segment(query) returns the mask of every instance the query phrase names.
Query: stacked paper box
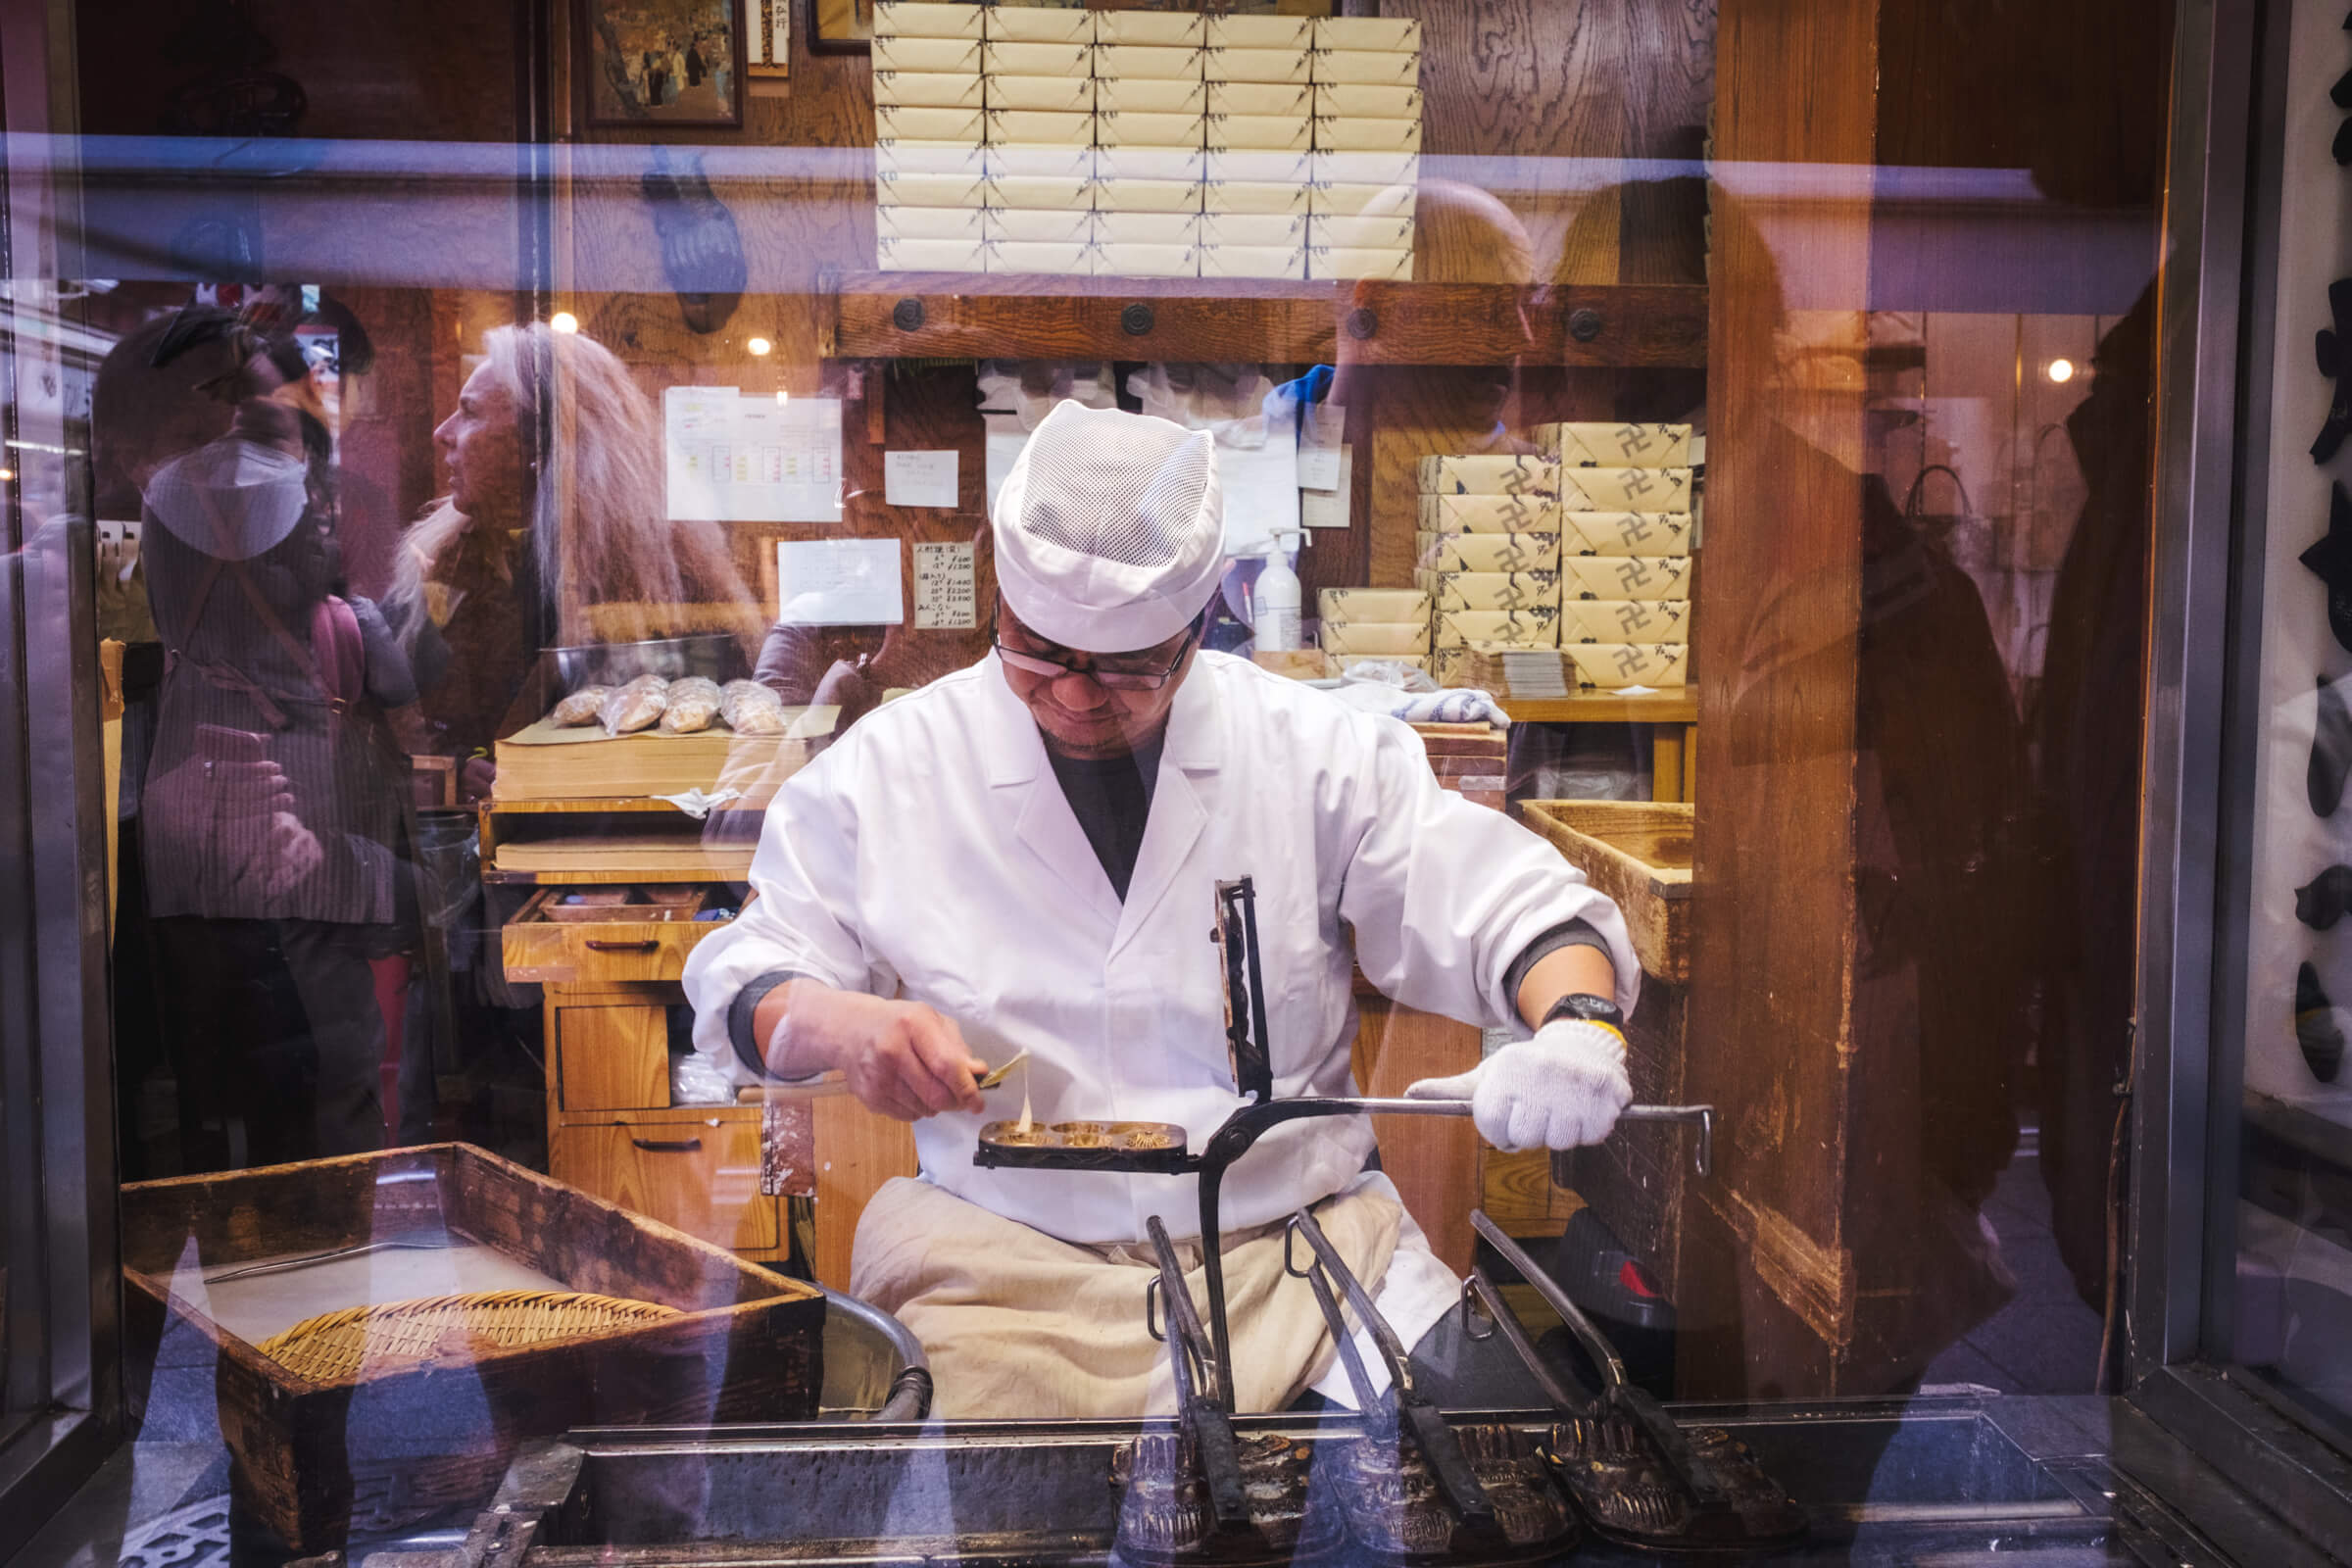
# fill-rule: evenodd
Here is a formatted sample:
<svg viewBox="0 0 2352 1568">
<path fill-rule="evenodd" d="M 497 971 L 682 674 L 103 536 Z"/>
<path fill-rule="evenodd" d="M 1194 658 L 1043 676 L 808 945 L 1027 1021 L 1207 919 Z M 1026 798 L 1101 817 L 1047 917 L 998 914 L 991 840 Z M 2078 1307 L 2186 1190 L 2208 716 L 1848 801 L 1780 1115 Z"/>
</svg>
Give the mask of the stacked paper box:
<svg viewBox="0 0 2352 1568">
<path fill-rule="evenodd" d="M 987 248 L 983 12 L 977 7 L 900 0 L 879 0 L 874 9 L 872 57 L 876 122 L 878 266 L 891 270 L 982 270 Z"/>
<path fill-rule="evenodd" d="M 1342 671 L 1364 660 L 1400 661 L 1425 671 L 1429 666 L 1432 605 L 1428 594 L 1419 590 L 1348 588 L 1321 590 L 1318 599 L 1323 652 L 1334 657 Z"/>
<path fill-rule="evenodd" d="M 1107 275 L 1197 276 L 1201 271 L 1200 231 L 1206 98 L 1200 63 L 1204 39 L 1203 19 L 1197 13 L 1098 12 L 1094 65 L 1098 112 L 1097 269 Z"/>
<path fill-rule="evenodd" d="M 1092 273 L 1100 266 L 1094 204 L 1100 99 L 1094 70 L 1097 19 L 1080 10 L 990 6 L 983 9 L 986 45 L 982 70 L 990 182 L 986 190 L 989 271 L 1009 273 Z"/>
<path fill-rule="evenodd" d="M 1691 429 L 1686 425 L 1594 422 L 1542 425 L 1534 433 L 1539 448 L 1561 464 L 1563 610 L 1562 638 L 1585 684 L 1606 688 L 1682 685 L 1688 680 L 1691 471 L 1688 465 Z"/>
<path fill-rule="evenodd" d="M 1410 278 L 1413 270 L 1414 200 L 1422 134 L 1419 77 L 1421 24 L 1416 18 L 1325 18 L 1315 20 L 1311 66 L 1314 159 L 1308 243 L 1310 275 L 1333 278 Z"/>
<path fill-rule="evenodd" d="M 1460 664 L 1449 653 L 1558 648 L 1562 598 L 1560 468 L 1551 459 L 1530 454 L 1426 455 L 1418 462 L 1420 561 L 1415 580 L 1432 601 L 1432 642 L 1443 670 Z"/>
<path fill-rule="evenodd" d="M 1202 242 L 1202 276 L 1306 278 L 1307 213 L 1312 145 L 1310 64 L 1314 25 L 1309 18 L 1264 15 L 1219 16 L 1204 21 L 1202 69 L 1205 95 Z"/>
<path fill-rule="evenodd" d="M 1294 278 L 1410 276 L 1420 128 L 1419 22 L 971 5 L 877 0 L 874 24 L 878 254 L 883 269 Z"/>
</svg>

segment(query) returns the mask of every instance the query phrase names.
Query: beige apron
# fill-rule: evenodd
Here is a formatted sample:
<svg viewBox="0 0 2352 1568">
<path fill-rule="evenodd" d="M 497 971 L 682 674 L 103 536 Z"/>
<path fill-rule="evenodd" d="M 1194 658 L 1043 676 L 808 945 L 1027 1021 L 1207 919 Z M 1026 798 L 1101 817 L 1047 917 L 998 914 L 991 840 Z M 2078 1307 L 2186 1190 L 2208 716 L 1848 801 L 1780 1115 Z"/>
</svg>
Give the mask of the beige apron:
<svg viewBox="0 0 2352 1568">
<path fill-rule="evenodd" d="M 1150 1243 L 1096 1247 L 1067 1244 L 919 1180 L 901 1178 L 884 1185 L 863 1211 L 854 1246 L 852 1293 L 902 1319 L 925 1347 L 937 1387 L 934 1414 L 963 1418 L 1130 1417 L 1174 1410 L 1168 1348 L 1149 1338 L 1145 1293 L 1157 1265 Z M 1223 1254 L 1238 1408 L 1245 1412 L 1282 1409 L 1324 1373 L 1336 1351 L 1308 1284 L 1284 1273 L 1284 1225 L 1276 1224 L 1227 1235 Z M 1396 1249 L 1402 1210 L 1386 1193 L 1365 1191 L 1326 1199 L 1312 1212 L 1348 1265 L 1375 1295 Z M 1198 1240 L 1175 1245 L 1204 1321 L 1206 1294 Z"/>
</svg>

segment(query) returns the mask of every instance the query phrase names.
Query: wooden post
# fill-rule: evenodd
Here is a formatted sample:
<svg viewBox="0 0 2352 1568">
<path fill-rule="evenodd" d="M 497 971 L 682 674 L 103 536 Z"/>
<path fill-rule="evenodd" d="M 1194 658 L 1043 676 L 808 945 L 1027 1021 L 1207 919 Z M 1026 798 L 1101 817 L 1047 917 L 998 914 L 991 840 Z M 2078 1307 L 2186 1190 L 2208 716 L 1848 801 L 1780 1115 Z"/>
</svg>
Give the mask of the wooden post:
<svg viewBox="0 0 2352 1568">
<path fill-rule="evenodd" d="M 1724 0 L 1717 31 L 1706 559 L 1693 660 L 1710 765 L 1695 780 L 1693 948 L 1684 1094 L 1718 1107 L 1714 1178 L 1693 1184 L 1680 1248 L 1680 1392 L 1705 1397 L 1832 1396 L 1889 1392 L 1999 1305 L 2008 1288 L 1980 1219 L 1993 1179 L 2015 1151 L 2033 967 L 2034 868 L 2006 829 L 2029 760 L 1978 590 L 1889 497 L 1870 443 L 1870 311 L 2081 312 L 2061 258 L 1997 278 L 1990 306 L 1971 239 L 2051 247 L 2010 212 L 1964 213 L 1971 229 L 1931 247 L 1887 186 L 1890 168 L 2031 169 L 2041 189 L 2149 233 L 2162 144 L 2163 45 L 2116 0 L 1999 18 L 1873 0 Z M 2108 36 L 2129 38 L 2122 69 L 2080 93 L 2047 93 L 2032 81 Z"/>
</svg>

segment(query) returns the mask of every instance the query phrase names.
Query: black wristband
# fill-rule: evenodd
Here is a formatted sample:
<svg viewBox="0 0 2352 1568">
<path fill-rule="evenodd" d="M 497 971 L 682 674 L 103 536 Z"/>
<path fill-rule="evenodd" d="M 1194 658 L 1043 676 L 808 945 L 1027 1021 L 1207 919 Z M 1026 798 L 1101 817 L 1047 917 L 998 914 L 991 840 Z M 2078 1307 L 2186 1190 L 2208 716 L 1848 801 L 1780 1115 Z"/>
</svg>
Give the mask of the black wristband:
<svg viewBox="0 0 2352 1568">
<path fill-rule="evenodd" d="M 1623 1034 L 1625 1026 L 1624 1015 L 1610 1001 L 1591 994 L 1574 993 L 1558 997 L 1544 1012 L 1538 1025 L 1539 1029 L 1564 1017 L 1603 1024 Z"/>
</svg>

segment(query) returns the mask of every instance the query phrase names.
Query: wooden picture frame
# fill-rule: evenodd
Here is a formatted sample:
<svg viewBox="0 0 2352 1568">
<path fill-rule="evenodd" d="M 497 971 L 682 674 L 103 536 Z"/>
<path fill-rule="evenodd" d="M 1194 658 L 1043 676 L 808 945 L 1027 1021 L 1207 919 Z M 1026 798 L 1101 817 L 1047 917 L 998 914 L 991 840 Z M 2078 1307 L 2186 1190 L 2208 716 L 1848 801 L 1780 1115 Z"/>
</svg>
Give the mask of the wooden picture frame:
<svg viewBox="0 0 2352 1568">
<path fill-rule="evenodd" d="M 808 0 L 808 47 L 812 54 L 870 54 L 874 0 Z"/>
<path fill-rule="evenodd" d="M 762 46 L 757 52 L 764 58 L 752 59 L 747 74 L 754 79 L 786 79 L 790 76 L 791 19 L 793 0 L 745 0 L 747 16 L 747 39 L 760 42 Z"/>
<path fill-rule="evenodd" d="M 742 129 L 747 73 L 745 33 L 747 0 L 575 0 L 587 123 L 590 127 L 642 129 L 679 127 Z M 659 50 L 666 42 L 666 59 Z"/>
</svg>

